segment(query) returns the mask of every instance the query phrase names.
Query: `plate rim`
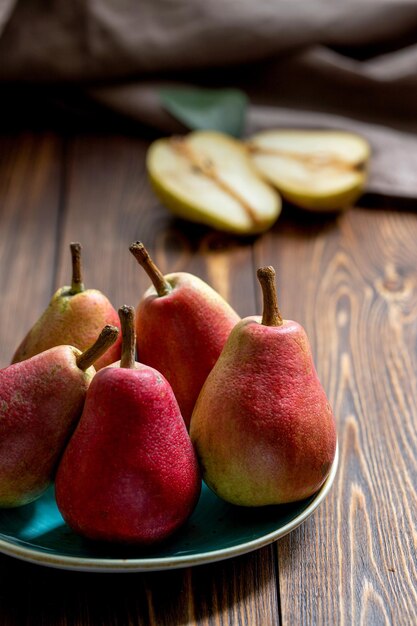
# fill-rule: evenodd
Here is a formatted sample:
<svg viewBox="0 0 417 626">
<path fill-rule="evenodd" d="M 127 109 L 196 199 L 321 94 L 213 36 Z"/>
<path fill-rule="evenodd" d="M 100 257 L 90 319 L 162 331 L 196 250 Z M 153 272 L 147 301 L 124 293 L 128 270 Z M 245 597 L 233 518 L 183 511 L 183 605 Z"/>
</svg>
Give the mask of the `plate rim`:
<svg viewBox="0 0 417 626">
<path fill-rule="evenodd" d="M 115 558 L 83 557 L 54 554 L 49 554 L 38 549 L 17 545 L 0 538 L 0 553 L 31 563 L 64 570 L 114 573 L 119 572 L 132 572 L 163 571 L 217 562 L 248 553 L 268 545 L 290 533 L 303 523 L 318 507 L 327 496 L 333 484 L 337 472 L 339 461 L 339 447 L 337 442 L 335 455 L 330 472 L 325 482 L 305 509 L 292 520 L 279 528 L 260 537 L 234 546 L 195 554 L 172 557 L 126 558 Z"/>
</svg>

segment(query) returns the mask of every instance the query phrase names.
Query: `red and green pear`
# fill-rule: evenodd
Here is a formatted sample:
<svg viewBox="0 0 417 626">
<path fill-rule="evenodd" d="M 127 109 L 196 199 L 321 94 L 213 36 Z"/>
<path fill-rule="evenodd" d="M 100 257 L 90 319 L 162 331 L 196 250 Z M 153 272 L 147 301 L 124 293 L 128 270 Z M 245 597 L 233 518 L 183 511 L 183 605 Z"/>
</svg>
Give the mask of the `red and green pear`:
<svg viewBox="0 0 417 626">
<path fill-rule="evenodd" d="M 115 341 L 119 331 L 116 327 L 106 326 L 95 343 L 83 353 L 75 347 L 68 345 L 57 346 L 19 363 L 12 365 L 0 371 L 0 507 L 16 507 L 30 502 L 38 498 L 52 482 L 60 456 L 81 415 L 88 387 L 95 373 L 93 364 Z"/>
<path fill-rule="evenodd" d="M 237 505 L 258 506 L 288 503 L 309 497 L 321 487 L 329 473 L 336 452 L 336 431 L 333 413 L 316 371 L 306 331 L 297 322 L 283 319 L 278 308 L 274 281 L 275 273 L 272 267 L 257 270 L 264 297 L 264 309 L 262 318 L 257 316 L 245 318 L 236 325 L 201 392 L 192 416 L 190 434 L 203 469 L 203 477 L 208 486 L 223 499 Z"/>
<path fill-rule="evenodd" d="M 160 371 L 172 386 L 187 427 L 198 395 L 207 377 L 217 360 L 232 329 L 240 318 L 228 303 L 211 287 L 195 275 L 184 272 L 171 273 L 164 276 L 151 259 L 143 243 L 137 242 L 130 246 L 130 250 L 149 276 L 153 284 L 146 292 L 137 306 L 136 324 L 138 356 L 140 361 Z"/>
<path fill-rule="evenodd" d="M 98 290 L 85 288 L 82 277 L 81 264 L 81 247 L 79 243 L 71 243 L 70 247 L 72 259 L 72 281 L 71 286 L 65 286 L 57 290 L 53 296 L 47 308 L 27 334 L 17 349 L 11 362 L 16 363 L 24 360 L 52 347 L 64 344 L 71 345 L 81 350 L 85 350 L 92 344 L 102 328 L 107 324 L 119 327 L 119 319 L 116 311 L 106 296 Z M 121 335 L 118 339 L 95 364 L 96 371 L 120 358 Z"/>
<path fill-rule="evenodd" d="M 132 307 L 122 307 L 120 311 L 123 340 L 121 361 L 98 371 L 89 388 L 83 414 L 60 463 L 56 480 L 56 501 L 63 518 L 74 531 L 88 539 L 145 546 L 162 541 L 183 525 L 192 512 L 198 500 L 201 487 L 201 478 L 197 458 L 171 387 L 159 371 L 135 361 L 134 311 Z"/>
</svg>

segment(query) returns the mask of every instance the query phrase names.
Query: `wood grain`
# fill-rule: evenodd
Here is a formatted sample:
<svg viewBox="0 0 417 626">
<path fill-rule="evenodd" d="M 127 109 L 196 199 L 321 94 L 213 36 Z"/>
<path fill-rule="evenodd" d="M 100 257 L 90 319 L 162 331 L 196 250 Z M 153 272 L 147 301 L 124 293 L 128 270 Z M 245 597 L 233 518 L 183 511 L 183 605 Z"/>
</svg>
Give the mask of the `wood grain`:
<svg viewBox="0 0 417 626">
<path fill-rule="evenodd" d="M 60 201 L 62 156 L 62 140 L 53 134 L 38 135 L 26 133 L 16 136 L 4 137 L 1 141 L 0 156 L 0 283 L 1 305 L 0 348 L 0 366 L 8 365 L 17 346 L 23 337 L 47 305 L 51 296 L 55 274 L 56 239 Z"/>
<path fill-rule="evenodd" d="M 281 307 L 285 315 L 301 321 L 309 334 L 319 374 L 335 411 L 341 456 L 337 479 L 329 498 L 313 518 L 278 544 L 282 614 L 283 624 L 415 624 L 416 592 L 417 451 L 416 412 L 417 402 L 416 363 L 417 317 L 416 250 L 417 218 L 413 213 L 355 209 L 320 228 L 296 224 L 290 220 L 280 228 L 264 237 L 257 250 L 258 261 L 278 264 L 280 280 Z"/>
<path fill-rule="evenodd" d="M 0 364 L 7 365 L 17 342 L 46 305 L 55 287 L 69 282 L 70 260 L 68 244 L 76 239 L 82 243 L 85 285 L 102 289 L 117 307 L 124 303 L 135 305 L 149 282 L 127 249 L 132 241 L 142 239 L 163 271 L 192 271 L 208 281 L 244 316 L 261 312 L 261 292 L 254 273 L 262 265 L 275 265 L 282 316 L 300 321 L 309 335 L 318 372 L 336 413 L 340 450 L 340 467 L 331 493 L 311 519 L 278 543 L 239 558 L 214 564 L 170 572 L 122 575 L 84 574 L 51 570 L 4 557 L 0 557 L 0 626 L 30 624 L 84 626 L 154 625 L 255 626 L 283 625 L 414 624 L 417 601 L 417 306 L 417 217 L 413 212 L 357 208 L 335 217 L 308 216 L 287 207 L 274 228 L 262 237 L 241 240 L 172 218 L 154 197 L 145 175 L 144 160 L 147 143 L 139 138 L 98 133 L 72 135 L 65 142 L 59 134 L 29 133 L 0 138 L 0 287 L 1 291 Z"/>
</svg>

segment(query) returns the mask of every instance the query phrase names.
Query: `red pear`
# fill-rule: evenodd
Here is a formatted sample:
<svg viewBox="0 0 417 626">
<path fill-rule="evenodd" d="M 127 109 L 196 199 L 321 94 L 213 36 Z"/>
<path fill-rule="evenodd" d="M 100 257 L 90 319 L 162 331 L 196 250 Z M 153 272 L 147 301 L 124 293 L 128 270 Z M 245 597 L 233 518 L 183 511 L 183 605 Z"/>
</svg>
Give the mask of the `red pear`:
<svg viewBox="0 0 417 626">
<path fill-rule="evenodd" d="M 150 258 L 148 253 L 142 243 L 136 242 L 130 246 L 130 250 L 149 276 L 153 284 L 146 292 L 137 307 L 136 324 L 138 354 L 140 361 L 155 368 L 162 373 L 172 386 L 187 427 L 198 395 L 209 373 L 216 362 L 233 327 L 241 319 L 224 299 L 204 281 L 192 274 L 184 272 L 172 273 L 164 276 Z"/>
<path fill-rule="evenodd" d="M 106 296 L 97 289 L 85 289 L 82 277 L 80 256 L 82 251 L 79 243 L 71 243 L 70 247 L 72 259 L 72 286 L 65 286 L 57 290 L 45 311 L 30 330 L 17 349 L 12 360 L 13 363 L 19 362 L 57 345 L 68 344 L 82 350 L 87 349 L 95 339 L 104 325 L 108 324 L 119 327 L 119 319 L 116 311 Z M 121 342 L 121 335 L 110 348 L 95 364 L 96 371 L 120 358 Z"/>
<path fill-rule="evenodd" d="M 183 524 L 194 509 L 200 493 L 201 481 L 197 459 L 172 389 L 159 371 L 134 361 L 134 310 L 130 307 L 122 307 L 119 311 L 122 323 L 123 344 L 121 361 L 99 371 L 90 385 L 84 410 L 78 426 L 63 456 L 56 478 L 56 502 L 65 520 L 74 531 L 90 539 L 140 545 L 148 545 L 165 539 Z"/>
<path fill-rule="evenodd" d="M 239 322 L 231 334 L 199 397 L 191 419 L 190 435 L 202 465 L 204 480 L 221 498 L 238 505 L 253 506 L 288 503 L 309 497 L 317 491 L 326 479 L 334 459 L 336 447 L 336 433 L 334 416 L 315 369 L 308 339 L 304 330 L 297 322 L 282 319 L 277 305 L 273 267 L 257 270 L 264 294 L 264 317 L 248 317 Z"/>
<path fill-rule="evenodd" d="M 21 505 L 37 499 L 52 482 L 59 458 L 81 414 L 88 386 L 95 373 L 93 364 L 115 340 L 118 334 L 117 327 L 106 326 L 93 346 L 82 353 L 71 345 L 63 345 L 54 347 L 20 363 L 12 365 L 0 371 L 0 507 L 12 507 Z"/>
</svg>

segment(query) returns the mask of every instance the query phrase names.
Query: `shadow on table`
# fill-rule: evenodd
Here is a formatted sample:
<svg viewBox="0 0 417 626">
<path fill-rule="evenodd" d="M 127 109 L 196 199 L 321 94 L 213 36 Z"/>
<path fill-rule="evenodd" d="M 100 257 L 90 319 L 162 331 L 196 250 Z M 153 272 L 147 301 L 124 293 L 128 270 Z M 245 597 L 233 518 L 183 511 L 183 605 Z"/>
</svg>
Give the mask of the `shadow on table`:
<svg viewBox="0 0 417 626">
<path fill-rule="evenodd" d="M 273 226 L 267 231 L 258 235 L 252 235 L 242 236 L 219 231 L 203 225 L 176 218 L 172 218 L 167 224 L 168 233 L 164 233 L 164 243 L 167 250 L 174 252 L 182 247 L 186 247 L 190 253 L 206 253 L 229 250 L 234 248 L 254 245 L 259 240 L 264 237 L 292 237 L 302 239 L 314 237 L 323 232 L 330 231 L 337 228 L 339 220 L 343 218 L 343 212 L 335 212 L 317 213 L 304 211 L 292 205 L 285 203 L 281 214 Z"/>
<path fill-rule="evenodd" d="M 213 564 L 173 571 L 123 574 L 99 574 L 56 570 L 33 565 L 4 556 L 0 557 L 0 599 L 3 623 L 56 624 L 60 623 L 77 624 L 156 624 L 160 626 L 170 626 L 200 623 L 210 623 L 213 617 L 227 613 L 240 615 L 241 606 L 245 605 L 245 612 L 250 611 L 252 596 L 254 612 L 259 605 L 259 597 L 274 605 L 276 592 L 274 581 L 272 547 L 267 547 L 253 554 Z M 235 623 L 249 623 L 242 618 Z M 261 623 L 262 616 L 254 623 Z"/>
</svg>

